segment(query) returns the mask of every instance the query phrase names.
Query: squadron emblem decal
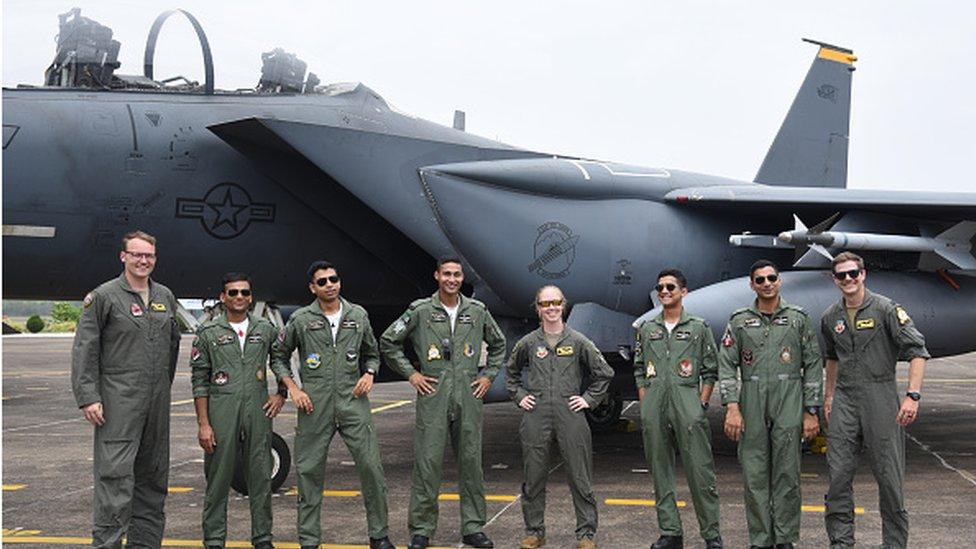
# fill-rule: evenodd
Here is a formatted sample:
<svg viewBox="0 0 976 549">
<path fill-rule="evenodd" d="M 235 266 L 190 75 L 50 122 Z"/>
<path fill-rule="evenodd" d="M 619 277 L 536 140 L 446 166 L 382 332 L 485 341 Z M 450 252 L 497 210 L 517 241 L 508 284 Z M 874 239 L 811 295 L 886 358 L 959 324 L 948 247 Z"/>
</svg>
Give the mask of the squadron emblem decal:
<svg viewBox="0 0 976 549">
<path fill-rule="evenodd" d="M 204 230 L 213 237 L 220 239 L 230 239 L 240 235 L 254 222 L 275 222 L 275 205 L 270 203 L 261 203 L 253 202 L 248 192 L 242 187 L 234 183 L 225 182 L 212 187 L 202 199 L 190 198 L 176 198 L 176 218 L 199 219 Z"/>
<path fill-rule="evenodd" d="M 542 277 L 548 279 L 557 279 L 565 277 L 570 269 L 575 259 L 575 247 L 579 240 L 579 235 L 574 235 L 571 229 L 564 224 L 555 221 L 545 223 L 538 227 L 536 236 L 533 246 L 533 261 L 527 266 L 527 270 L 538 274 Z"/>
</svg>

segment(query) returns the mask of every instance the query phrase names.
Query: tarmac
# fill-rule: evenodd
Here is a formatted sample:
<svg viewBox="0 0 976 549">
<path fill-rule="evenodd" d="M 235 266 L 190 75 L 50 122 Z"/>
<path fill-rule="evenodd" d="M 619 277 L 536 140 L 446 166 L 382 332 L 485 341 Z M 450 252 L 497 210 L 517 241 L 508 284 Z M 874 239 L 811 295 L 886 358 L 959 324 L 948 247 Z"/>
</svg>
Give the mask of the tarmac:
<svg viewBox="0 0 976 549">
<path fill-rule="evenodd" d="M 91 462 L 92 430 L 75 405 L 70 386 L 70 338 L 3 336 L 2 391 L 2 543 L 39 547 L 83 546 L 90 543 L 92 483 Z M 949 547 L 976 539 L 976 353 L 928 362 L 919 419 L 908 428 L 905 494 L 911 523 L 910 547 Z M 598 545 L 602 548 L 647 548 L 658 536 L 651 478 L 644 460 L 637 405 L 629 405 L 615 431 L 594 435 L 595 492 L 599 511 Z M 201 504 L 204 495 L 203 454 L 197 442 L 188 368 L 189 338 L 184 338 L 178 372 L 173 387 L 170 492 L 166 505 L 165 547 L 201 547 Z M 521 413 L 513 404 L 501 403 L 485 406 L 484 461 L 488 515 L 486 532 L 498 548 L 515 548 L 524 533 L 519 498 L 523 464 L 517 432 Z M 404 381 L 376 385 L 370 397 L 389 490 L 390 538 L 401 548 L 409 541 L 406 523 L 413 455 L 414 393 Z M 327 464 L 323 527 L 324 548 L 366 547 L 367 535 L 358 479 L 350 455 L 339 437 L 335 437 Z M 721 506 L 721 530 L 727 547 L 748 547 L 741 473 L 734 446 L 721 432 L 723 413 L 715 394 L 710 416 Z M 823 525 L 823 498 L 828 484 L 823 454 L 803 455 L 801 547 L 828 547 Z M 563 464 L 554 451 L 548 493 L 548 548 L 574 547 L 574 516 Z M 858 544 L 877 547 L 882 539 L 876 484 L 866 463 L 862 463 L 855 480 L 856 523 Z M 461 547 L 457 495 L 457 468 L 448 449 L 440 507 L 440 525 L 431 543 L 438 547 Z M 273 497 L 275 546 L 297 549 L 294 466 L 282 490 Z M 250 547 L 248 500 L 231 492 L 228 547 Z M 702 547 L 688 489 L 679 464 L 678 491 L 687 547 Z M 275 422 L 275 429 L 293 447 L 296 412 L 290 401 Z M 899 364 L 900 385 L 904 388 L 908 365 Z"/>
</svg>

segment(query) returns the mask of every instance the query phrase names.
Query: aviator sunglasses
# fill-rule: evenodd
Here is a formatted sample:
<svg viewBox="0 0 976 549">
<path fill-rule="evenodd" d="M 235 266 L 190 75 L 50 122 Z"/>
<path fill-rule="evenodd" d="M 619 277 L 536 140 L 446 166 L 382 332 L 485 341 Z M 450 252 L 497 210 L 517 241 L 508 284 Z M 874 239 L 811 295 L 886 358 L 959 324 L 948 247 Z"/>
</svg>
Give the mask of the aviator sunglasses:
<svg viewBox="0 0 976 549">
<path fill-rule="evenodd" d="M 672 292 L 678 287 L 676 284 L 670 283 L 664 284 L 658 284 L 654 287 L 657 292 L 661 292 L 666 289 L 667 291 Z"/>
<path fill-rule="evenodd" d="M 238 289 L 234 288 L 226 291 L 226 295 L 233 298 L 238 296 L 238 294 L 244 297 L 249 297 L 252 295 L 252 291 L 249 289 Z"/>
<path fill-rule="evenodd" d="M 320 287 L 324 287 L 328 283 L 330 282 L 334 284 L 339 282 L 340 278 L 338 275 L 330 275 L 332 276 L 321 277 L 315 281 L 316 285 Z"/>
<path fill-rule="evenodd" d="M 755 276 L 754 281 L 756 285 L 760 285 L 764 284 L 767 280 L 771 283 L 775 283 L 779 278 L 777 274 L 772 274 L 767 276 Z"/>
<path fill-rule="evenodd" d="M 847 271 L 833 272 L 833 276 L 839 281 L 843 281 L 847 277 L 854 279 L 858 278 L 862 271 L 859 267 L 858 268 Z"/>
<path fill-rule="evenodd" d="M 551 300 L 542 300 L 537 302 L 537 304 L 540 308 L 555 307 L 561 306 L 563 303 L 563 299 L 553 299 Z"/>
</svg>

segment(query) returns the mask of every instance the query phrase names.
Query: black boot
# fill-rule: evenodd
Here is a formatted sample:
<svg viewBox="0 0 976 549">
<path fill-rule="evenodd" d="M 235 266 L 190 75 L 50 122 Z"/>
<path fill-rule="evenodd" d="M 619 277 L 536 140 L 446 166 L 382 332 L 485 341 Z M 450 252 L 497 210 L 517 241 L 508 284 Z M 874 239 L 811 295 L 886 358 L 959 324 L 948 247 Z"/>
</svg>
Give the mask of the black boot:
<svg viewBox="0 0 976 549">
<path fill-rule="evenodd" d="M 683 536 L 674 536 L 662 535 L 655 543 L 651 545 L 651 549 L 683 549 Z"/>
<path fill-rule="evenodd" d="M 369 544 L 370 549 L 396 549 L 387 536 L 383 536 L 385 537 L 375 539 L 370 537 Z"/>
<path fill-rule="evenodd" d="M 705 540 L 705 549 L 723 549 L 723 542 L 720 536 L 715 536 L 717 537 L 711 539 Z"/>
<path fill-rule="evenodd" d="M 464 544 L 477 548 L 486 549 L 492 549 L 494 546 L 493 542 L 482 532 L 477 532 L 477 533 L 466 535 L 461 538 Z"/>
<path fill-rule="evenodd" d="M 775 545 L 775 549 L 794 549 L 794 544 L 792 543 L 781 543 Z"/>
<path fill-rule="evenodd" d="M 274 549 L 274 547 L 271 541 L 262 541 L 254 545 L 254 549 Z"/>
<path fill-rule="evenodd" d="M 408 549 L 426 549 L 429 544 L 429 538 L 426 536 L 416 534 L 411 537 L 411 540 L 408 546 Z"/>
</svg>

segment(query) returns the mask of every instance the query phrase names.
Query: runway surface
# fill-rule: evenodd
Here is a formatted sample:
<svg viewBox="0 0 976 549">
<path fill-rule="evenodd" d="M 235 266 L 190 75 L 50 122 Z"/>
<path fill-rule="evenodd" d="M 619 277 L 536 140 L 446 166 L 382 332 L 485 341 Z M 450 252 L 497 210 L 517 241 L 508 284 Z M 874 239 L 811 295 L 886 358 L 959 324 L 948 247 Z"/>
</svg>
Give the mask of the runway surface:
<svg viewBox="0 0 976 549">
<path fill-rule="evenodd" d="M 92 430 L 76 407 L 70 388 L 70 338 L 4 336 L 2 356 L 3 543 L 40 547 L 84 546 L 90 540 L 92 484 L 91 463 Z M 908 429 L 906 496 L 910 517 L 912 547 L 955 546 L 960 540 L 976 540 L 976 354 L 933 360 L 928 364 L 919 420 Z M 628 407 L 617 431 L 594 435 L 595 492 L 599 503 L 598 545 L 604 548 L 645 548 L 658 537 L 651 481 L 643 455 L 637 405 Z M 170 493 L 166 506 L 166 547 L 200 547 L 202 502 L 204 493 L 203 454 L 197 443 L 188 367 L 189 338 L 184 338 L 179 368 L 173 387 Z M 488 496 L 488 534 L 499 548 L 516 547 L 524 532 L 519 498 L 523 463 L 518 439 L 519 411 L 507 402 L 485 407 L 484 464 Z M 391 538 L 400 548 L 407 544 L 406 512 L 408 504 L 413 453 L 414 393 L 406 382 L 378 384 L 370 397 L 389 489 Z M 349 453 L 338 436 L 333 442 L 326 469 L 327 492 L 323 509 L 323 547 L 338 548 L 364 547 L 367 539 L 358 479 Z M 710 413 L 721 504 L 721 529 L 727 547 L 748 547 L 740 469 L 733 444 L 721 434 L 722 410 L 715 395 Z M 827 547 L 821 508 L 827 484 L 824 455 L 806 454 L 803 458 L 803 509 L 800 547 Z M 574 547 L 574 516 L 563 465 L 554 453 L 548 493 L 547 525 L 550 548 Z M 877 490 L 866 462 L 855 479 L 855 504 L 864 511 L 856 516 L 858 544 L 878 546 L 881 534 Z M 437 547 L 460 547 L 456 467 L 448 450 L 439 528 L 432 541 Z M 282 490 L 273 497 L 275 545 L 280 548 L 297 547 L 294 467 Z M 248 501 L 231 492 L 228 547 L 250 547 Z M 689 494 L 679 465 L 678 492 L 687 547 L 702 546 Z M 296 411 L 289 401 L 274 427 L 293 446 Z M 904 388 L 907 365 L 899 365 L 900 387 Z"/>
</svg>

